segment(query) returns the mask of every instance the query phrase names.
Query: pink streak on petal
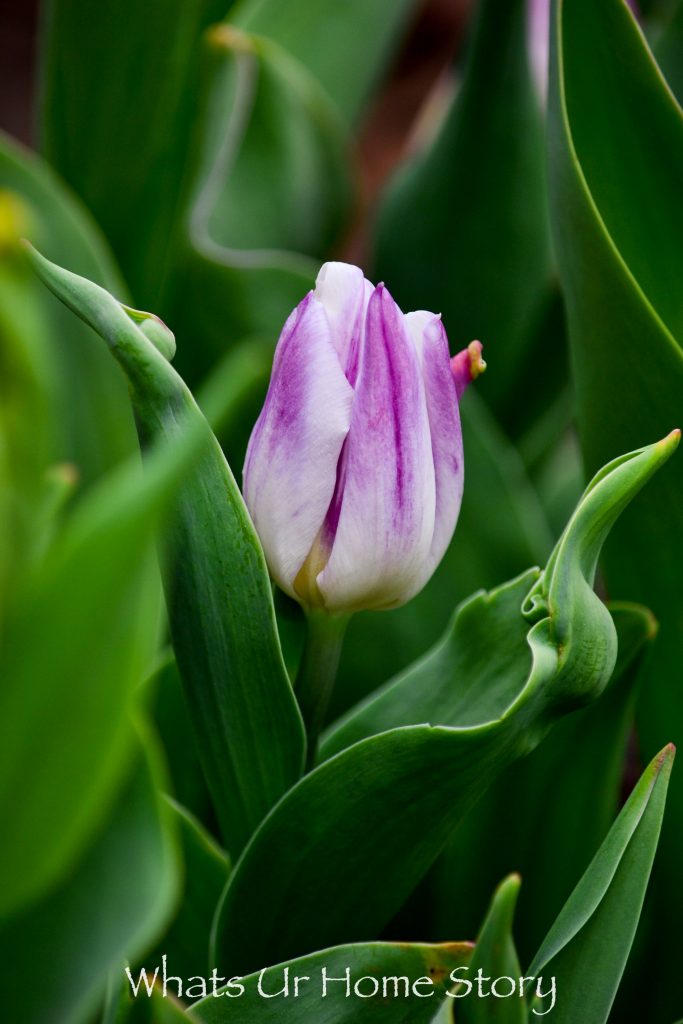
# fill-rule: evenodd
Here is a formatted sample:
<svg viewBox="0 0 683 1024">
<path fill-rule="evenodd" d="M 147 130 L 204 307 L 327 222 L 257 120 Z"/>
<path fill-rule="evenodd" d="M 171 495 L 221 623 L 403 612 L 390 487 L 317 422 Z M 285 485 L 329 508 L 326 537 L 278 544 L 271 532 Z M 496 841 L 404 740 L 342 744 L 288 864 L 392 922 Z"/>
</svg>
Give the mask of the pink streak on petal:
<svg viewBox="0 0 683 1024">
<path fill-rule="evenodd" d="M 338 524 L 329 562 L 317 580 L 327 608 L 390 607 L 406 601 L 419 587 L 419 572 L 429 554 L 434 529 L 435 487 L 427 406 L 419 355 L 407 331 L 403 316 L 383 285 L 377 286 L 370 300 L 350 428 L 346 446 L 345 478 Z"/>
<path fill-rule="evenodd" d="M 310 292 L 288 319 L 277 345 L 270 385 L 264 406 L 250 439 L 244 467 L 244 497 L 262 542 L 271 574 L 286 592 L 294 597 L 293 582 L 308 553 L 322 524 L 334 493 L 339 456 L 350 425 L 353 392 L 342 370 L 322 305 Z"/>
<path fill-rule="evenodd" d="M 429 554 L 420 572 L 421 586 L 428 581 L 442 558 L 453 536 L 461 505 L 464 479 L 463 447 L 456 384 L 451 368 L 448 340 L 440 317 L 425 311 L 406 314 L 407 326 L 422 354 L 422 370 L 424 379 L 431 438 L 432 459 L 434 464 L 436 493 L 434 529 Z"/>
</svg>

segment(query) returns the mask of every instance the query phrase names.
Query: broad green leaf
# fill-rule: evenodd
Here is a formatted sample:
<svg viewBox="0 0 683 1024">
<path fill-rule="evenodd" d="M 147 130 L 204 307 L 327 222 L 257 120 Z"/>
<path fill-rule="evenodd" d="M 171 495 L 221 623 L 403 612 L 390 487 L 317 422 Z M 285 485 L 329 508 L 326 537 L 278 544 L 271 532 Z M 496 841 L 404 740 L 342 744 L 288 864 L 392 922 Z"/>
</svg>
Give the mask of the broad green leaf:
<svg viewBox="0 0 683 1024">
<path fill-rule="evenodd" d="M 406 309 L 426 308 L 441 312 L 452 344 L 456 350 L 475 337 L 483 341 L 490 371 L 480 387 L 505 421 L 523 421 L 539 389 L 528 370 L 536 359 L 543 361 L 546 398 L 549 387 L 549 363 L 562 353 L 562 332 L 554 336 L 546 321 L 551 309 L 550 263 L 545 194 L 541 111 L 531 78 L 526 49 L 526 6 L 523 0 L 481 0 L 463 81 L 433 145 L 399 172 L 380 211 L 375 257 L 378 277 L 386 281 L 398 302 Z"/>
<path fill-rule="evenodd" d="M 187 740 L 189 709 L 175 659 L 170 651 L 165 662 L 160 668 L 153 681 L 153 712 L 154 722 L 165 750 L 172 787 L 171 791 L 178 802 L 202 821 L 212 821 L 211 800 L 205 780 L 196 744 Z"/>
<path fill-rule="evenodd" d="M 82 481 L 90 481 L 134 449 L 135 435 L 124 387 L 102 353 L 93 345 L 91 331 L 83 324 L 75 323 L 57 301 L 35 280 L 10 300 L 3 298 L 4 315 L 16 314 L 26 327 L 38 318 L 43 320 L 46 399 L 46 414 L 51 416 L 52 460 L 74 462 Z M 113 290 L 125 300 L 125 290 L 103 238 L 88 214 L 47 166 L 0 132 L 0 192 L 9 193 L 22 207 L 21 232 L 52 258 L 64 263 Z M 80 383 L 76 389 L 73 383 L 77 378 Z"/>
<path fill-rule="evenodd" d="M 357 119 L 416 5 L 414 0 L 335 0 L 327 5 L 315 0 L 290 0 L 285 4 L 272 0 L 241 0 L 230 15 L 231 22 L 249 32 L 265 35 L 287 50 L 316 77 L 349 120 Z"/>
<path fill-rule="evenodd" d="M 49 397 L 51 373 L 49 337 L 44 309 L 33 301 L 36 283 L 21 251 L 19 240 L 28 227 L 28 207 L 15 193 L 0 192 L 0 622 L 6 606 L 37 544 L 42 507 L 45 499 L 46 470 L 53 454 Z"/>
<path fill-rule="evenodd" d="M 143 756 L 139 746 L 125 782 L 89 845 L 56 890 L 20 914 L 5 920 L 0 928 L 4 953 L 0 964 L 3 1016 L 8 1020 L 31 1024 L 69 1024 L 86 1019 L 103 992 L 111 970 L 123 971 L 126 957 L 138 957 L 156 936 L 171 911 L 177 890 L 178 874 L 177 854 L 166 808 L 158 791 L 159 769 L 149 752 Z"/>
<path fill-rule="evenodd" d="M 139 304 L 158 310 L 184 340 L 179 356 L 181 371 L 195 383 L 230 344 L 250 333 L 277 334 L 290 310 L 310 287 L 317 268 L 312 257 L 322 258 L 339 234 L 350 197 L 347 130 L 338 109 L 310 71 L 275 42 L 220 22 L 230 11 L 230 0 L 172 0 L 171 5 L 154 0 L 140 9 L 125 0 L 100 16 L 83 0 L 50 0 L 44 24 L 43 146 L 47 156 L 90 206 L 105 228 Z M 137 75 L 121 75 L 121 67 L 137 67 Z"/>
<path fill-rule="evenodd" d="M 590 588 L 600 548 L 615 518 L 678 444 L 675 437 L 617 460 L 596 475 L 542 573 L 529 573 L 509 625 L 512 632 L 520 616 L 528 623 L 525 637 L 512 649 L 491 645 L 482 632 L 471 637 L 471 657 L 462 659 L 470 674 L 461 673 L 457 683 L 463 696 L 459 720 L 433 718 L 434 725 L 408 724 L 359 741 L 323 763 L 287 793 L 257 831 L 232 873 L 214 927 L 215 962 L 222 970 L 241 973 L 317 948 L 378 933 L 403 903 L 443 847 L 457 822 L 504 767 L 539 743 L 556 717 L 597 697 L 609 679 L 616 658 L 616 636 L 610 615 Z M 448 670 L 447 653 L 452 630 L 412 671 L 414 685 L 430 693 L 441 684 L 434 664 Z M 489 691 L 476 687 L 485 643 L 485 658 L 498 660 L 499 672 Z M 501 598 L 475 597 L 485 611 Z"/>
<path fill-rule="evenodd" d="M 166 955 L 173 974 L 186 978 L 194 976 L 209 976 L 209 938 L 214 913 L 230 872 L 230 863 L 224 853 L 196 818 L 174 801 L 170 800 L 170 807 L 181 841 L 184 870 L 184 887 L 180 903 L 170 927 L 161 937 L 156 949 L 145 956 L 144 963 L 153 969 L 161 960 L 162 954 Z"/>
<path fill-rule="evenodd" d="M 178 216 L 185 193 L 184 177 L 193 165 L 192 129 L 198 115 L 205 28 L 226 15 L 232 0 L 153 0 L 141 5 L 132 0 L 124 0 L 96 9 L 86 0 L 47 0 L 43 11 L 41 117 L 42 149 L 48 159 L 93 211 L 111 243 L 139 303 L 152 307 L 158 303 L 160 286 L 168 273 Z M 46 251 L 49 256 L 87 276 L 94 277 L 87 267 L 79 267 L 64 253 Z"/>
<path fill-rule="evenodd" d="M 555 1022 L 602 1024 L 607 1021 L 633 940 L 659 838 L 674 750 L 671 744 L 657 755 L 645 772 L 600 848 L 548 934 L 527 973 L 536 976 L 541 973 L 555 976 L 558 994 L 557 1004 L 550 1019 Z"/>
<path fill-rule="evenodd" d="M 263 553 L 237 485 L 217 443 L 185 384 L 152 342 L 109 294 L 95 285 L 36 257 L 38 272 L 59 297 L 103 336 L 127 375 L 143 444 L 158 438 L 173 446 L 187 425 L 204 435 L 206 448 L 179 490 L 169 531 L 170 569 L 167 575 L 171 629 L 176 658 L 184 685 L 205 773 L 230 854 L 236 854 L 277 799 L 298 779 L 303 767 L 305 739 L 300 715 L 283 662 L 275 622 L 271 588 Z M 240 381 L 234 380 L 231 387 L 239 392 Z"/>
<path fill-rule="evenodd" d="M 318 264 L 339 234 L 350 197 L 346 131 L 333 104 L 312 76 L 275 43 L 224 24 L 215 26 L 207 37 L 208 83 L 199 133 L 200 149 L 188 207 L 180 228 L 177 275 L 171 281 L 163 312 L 194 345 L 179 352 L 181 370 L 195 375 L 236 339 L 251 334 L 276 335 L 290 311 L 312 285 Z"/>
<path fill-rule="evenodd" d="M 159 588 L 152 558 L 153 532 L 169 489 L 169 473 L 157 473 L 142 481 L 137 465 L 109 477 L 88 494 L 21 589 L 7 615 L 0 652 L 0 714 L 6 726 L 0 753 L 0 804 L 2 820 L 13 822 L 3 838 L 0 855 L 3 876 L 14 880 L 1 891 L 0 906 L 5 911 L 24 902 L 60 876 L 96 828 L 124 772 L 131 741 L 128 708 L 133 692 L 144 676 L 154 652 L 159 618 Z"/>
<path fill-rule="evenodd" d="M 439 945 L 376 943 L 362 943 L 323 950 L 243 978 L 244 994 L 238 998 L 215 998 L 211 996 L 194 1005 L 190 1014 L 191 1018 L 204 1024 L 276 1024 L 388 1024 L 429 1024 L 439 1002 L 446 1000 L 452 972 L 468 963 L 472 955 L 472 946 L 468 943 L 450 943 Z M 265 998 L 259 991 L 271 994 L 282 991 L 287 974 L 290 986 L 288 998 Z M 307 979 L 300 984 L 298 997 L 293 996 L 295 976 Z M 385 994 L 383 978 L 387 978 Z M 322 995 L 325 983 L 327 995 Z M 332 978 L 344 979 L 333 983 Z M 347 971 L 350 984 L 347 990 Z"/>
<path fill-rule="evenodd" d="M 403 608 L 381 614 L 363 613 L 354 616 L 347 634 L 334 706 L 339 713 L 424 653 L 435 643 L 449 622 L 455 604 L 479 588 L 495 586 L 499 581 L 521 572 L 530 564 L 543 564 L 552 548 L 552 538 L 542 510 L 517 453 L 495 422 L 483 401 L 475 392 L 467 395 L 461 407 L 465 461 L 466 484 L 460 516 L 454 537 L 444 559 L 423 591 Z"/>
<path fill-rule="evenodd" d="M 455 1004 L 458 1024 L 527 1024 L 528 1018 L 525 1000 L 519 993 L 519 980 L 522 976 L 512 934 L 514 913 L 521 880 L 518 875 L 510 875 L 497 889 L 475 945 L 475 949 L 467 974 L 472 978 L 480 969 L 487 978 L 486 995 L 480 999 L 474 990 L 468 992 L 465 987 L 460 1000 Z M 503 978 L 512 978 L 517 984 L 517 995 L 510 993 L 510 984 L 497 982 L 496 992 L 500 998 L 489 987 L 490 982 Z"/>
<path fill-rule="evenodd" d="M 433 897 L 427 926 L 435 936 L 456 933 L 472 934 L 490 889 L 505 871 L 520 871 L 524 880 L 517 916 L 516 939 L 523 960 L 530 959 L 569 892 L 609 830 L 621 803 L 624 765 L 644 655 L 657 633 L 651 614 L 638 606 L 608 605 L 618 634 L 618 656 L 613 675 L 603 695 L 594 704 L 561 720 L 533 753 L 512 765 L 460 825 L 432 872 L 428 882 Z M 467 887 L 460 888 L 457 901 L 451 899 L 453 877 L 469 879 Z"/>
<path fill-rule="evenodd" d="M 652 57 L 640 29 L 622 0 L 566 0 L 556 3 L 549 113 L 551 216 L 560 273 L 567 303 L 581 438 L 589 471 L 638 438 L 656 437 L 680 423 L 683 406 L 683 311 L 679 298 L 683 266 L 683 207 L 680 201 L 680 182 L 683 178 L 683 116 Z M 650 757 L 666 737 L 677 741 L 683 715 L 682 690 L 673 683 L 680 673 L 680 652 L 683 639 L 683 593 L 680 583 L 680 539 L 683 528 L 683 469 L 680 463 L 669 467 L 621 522 L 605 552 L 605 577 L 611 597 L 641 601 L 652 609 L 661 626 L 639 703 L 639 733 L 644 753 Z M 674 781 L 658 874 L 651 949 L 665 924 L 677 928 L 673 909 L 683 898 L 680 869 L 683 858 L 683 784 Z M 658 979 L 657 1000 L 663 1014 L 674 1015 L 678 997 L 674 961 L 665 966 L 668 949 L 657 949 L 657 966 L 640 967 Z"/>
</svg>

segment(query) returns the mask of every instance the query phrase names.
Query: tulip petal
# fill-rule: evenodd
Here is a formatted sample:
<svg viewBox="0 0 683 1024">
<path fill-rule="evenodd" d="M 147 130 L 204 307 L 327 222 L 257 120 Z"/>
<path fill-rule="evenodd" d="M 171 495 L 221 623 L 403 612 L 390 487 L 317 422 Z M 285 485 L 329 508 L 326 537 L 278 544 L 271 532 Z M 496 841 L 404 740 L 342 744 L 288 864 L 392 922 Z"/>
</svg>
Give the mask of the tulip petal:
<svg viewBox="0 0 683 1024">
<path fill-rule="evenodd" d="M 341 364 L 351 385 L 356 383 L 360 351 L 363 339 L 365 319 L 369 299 L 374 289 L 370 282 L 365 279 L 362 270 L 349 264 L 338 262 L 328 262 L 323 265 L 316 280 L 315 296 L 323 306 L 329 322 L 332 340 L 337 350 Z"/>
<path fill-rule="evenodd" d="M 345 449 L 343 486 L 337 527 L 329 562 L 317 579 L 327 609 L 384 608 L 400 604 L 419 590 L 422 567 L 429 555 L 433 534 L 435 503 L 435 485 L 426 397 L 418 352 L 406 328 L 404 317 L 382 284 L 375 289 L 369 303 L 364 341 L 350 428 Z"/>
<path fill-rule="evenodd" d="M 421 575 L 421 585 L 425 584 L 441 560 L 450 542 L 457 522 L 462 499 L 464 479 L 464 460 L 456 381 L 452 373 L 448 341 L 440 316 L 423 311 L 406 314 L 406 324 L 421 357 L 430 429 L 436 491 L 434 530 L 428 558 L 424 564 Z"/>
<path fill-rule="evenodd" d="M 353 391 L 342 370 L 323 306 L 311 292 L 290 316 L 278 342 L 269 389 L 264 406 L 249 443 L 244 468 L 244 497 L 263 545 L 271 575 L 284 591 L 294 597 L 293 581 L 312 547 L 334 494 L 338 459 L 350 425 Z"/>
</svg>

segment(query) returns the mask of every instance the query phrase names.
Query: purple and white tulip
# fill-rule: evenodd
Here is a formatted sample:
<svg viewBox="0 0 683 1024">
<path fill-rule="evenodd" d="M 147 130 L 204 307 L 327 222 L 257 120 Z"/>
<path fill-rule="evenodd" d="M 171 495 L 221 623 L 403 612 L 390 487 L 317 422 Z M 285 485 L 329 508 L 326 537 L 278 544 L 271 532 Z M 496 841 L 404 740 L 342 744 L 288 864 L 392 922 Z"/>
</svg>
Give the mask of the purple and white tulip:
<svg viewBox="0 0 683 1024">
<path fill-rule="evenodd" d="M 430 578 L 452 538 L 460 508 L 463 488 L 463 455 L 458 400 L 468 383 L 484 368 L 479 341 L 450 360 L 447 338 L 439 315 L 423 311 L 403 314 L 382 283 L 373 288 L 360 269 L 340 262 L 323 265 L 315 287 L 290 315 L 279 338 L 266 402 L 251 436 L 244 468 L 244 497 L 263 545 L 271 575 L 284 591 L 305 605 L 337 612 L 397 607 L 413 597 Z"/>
</svg>

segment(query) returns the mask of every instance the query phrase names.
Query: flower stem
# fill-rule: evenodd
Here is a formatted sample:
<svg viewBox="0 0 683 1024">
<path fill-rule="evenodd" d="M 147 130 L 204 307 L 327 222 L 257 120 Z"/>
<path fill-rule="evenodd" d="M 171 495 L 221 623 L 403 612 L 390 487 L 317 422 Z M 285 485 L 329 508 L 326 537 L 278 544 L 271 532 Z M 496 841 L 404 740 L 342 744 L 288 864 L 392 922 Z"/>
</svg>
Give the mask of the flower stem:
<svg viewBox="0 0 683 1024">
<path fill-rule="evenodd" d="M 336 678 L 345 632 L 350 616 L 346 615 L 333 615 L 317 610 L 310 610 L 307 615 L 307 634 L 295 688 L 308 736 L 308 747 L 307 770 L 312 769 L 316 759 L 319 735 L 322 729 Z"/>
</svg>

